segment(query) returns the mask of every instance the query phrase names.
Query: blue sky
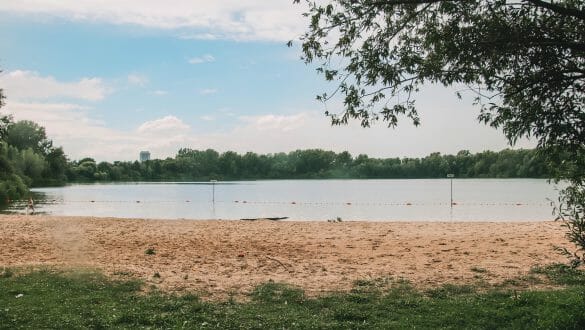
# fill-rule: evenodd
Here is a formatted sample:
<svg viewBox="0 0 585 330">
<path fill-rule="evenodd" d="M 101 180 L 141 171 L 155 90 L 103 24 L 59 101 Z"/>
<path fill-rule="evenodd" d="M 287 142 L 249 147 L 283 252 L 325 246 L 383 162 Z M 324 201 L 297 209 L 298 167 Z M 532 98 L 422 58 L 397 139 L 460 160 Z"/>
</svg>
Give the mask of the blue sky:
<svg viewBox="0 0 585 330">
<path fill-rule="evenodd" d="M 48 134 L 73 160 L 88 156 L 101 160 L 134 160 L 140 150 L 150 150 L 155 158 L 173 156 L 180 147 L 266 153 L 308 148 L 319 148 L 382 157 L 422 156 L 431 152 L 454 153 L 461 149 L 476 151 L 503 149 L 507 145 L 502 133 L 477 123 L 478 108 L 472 107 L 471 100 L 457 101 L 455 90 L 431 86 L 420 94 L 417 101 L 424 125 L 415 129 L 405 119 L 395 131 L 381 124 L 366 130 L 355 123 L 345 127 L 331 127 L 323 114 L 326 106 L 315 101 L 315 95 L 331 89 L 315 72 L 301 61 L 299 47 L 287 48 L 286 41 L 298 38 L 306 24 L 301 14 L 303 8 L 287 0 L 264 1 L 260 0 L 199 2 L 179 0 L 171 1 L 67 1 L 21 0 L 4 2 L 0 7 L 0 69 L 0 85 L 5 91 L 8 106 L 2 111 L 12 113 L 16 119 L 31 119 L 46 127 Z M 341 111 L 341 102 L 333 101 L 326 105 L 329 111 Z M 518 146 L 531 146 L 523 141 Z"/>
</svg>

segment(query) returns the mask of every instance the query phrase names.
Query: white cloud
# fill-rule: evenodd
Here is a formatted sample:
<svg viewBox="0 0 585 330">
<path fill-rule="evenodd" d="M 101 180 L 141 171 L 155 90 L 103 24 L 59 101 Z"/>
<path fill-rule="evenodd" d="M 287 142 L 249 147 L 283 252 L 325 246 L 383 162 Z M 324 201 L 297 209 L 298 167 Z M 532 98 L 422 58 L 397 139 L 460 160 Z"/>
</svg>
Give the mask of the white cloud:
<svg viewBox="0 0 585 330">
<path fill-rule="evenodd" d="M 188 61 L 191 64 L 198 64 L 214 62 L 215 60 L 215 59 L 212 55 L 208 54 L 204 55 L 203 56 L 190 58 Z"/>
<path fill-rule="evenodd" d="M 432 86 L 422 90 L 417 99 L 417 104 L 423 125 L 416 127 L 406 118 L 402 118 L 397 129 L 391 129 L 381 122 L 370 128 L 362 128 L 356 120 L 345 126 L 331 126 L 330 119 L 323 115 L 324 108 L 319 107 L 322 111 L 310 109 L 291 111 L 292 109 L 278 109 L 276 113 L 250 116 L 239 116 L 239 121 L 233 129 L 214 134 L 197 135 L 190 148 L 213 148 L 220 151 L 231 150 L 241 152 L 252 151 L 260 153 L 286 152 L 297 149 L 318 148 L 339 152 L 346 150 L 354 155 L 367 154 L 372 157 L 422 157 L 434 152 L 454 154 L 461 150 L 476 152 L 487 150 L 499 150 L 510 146 L 501 131 L 492 128 L 476 121 L 479 110 L 471 105 L 472 100 L 458 100 L 455 94 L 456 87 L 448 89 L 441 86 Z M 523 139 L 516 144 L 515 148 L 533 148 L 536 143 Z M 332 112 L 342 108 L 343 103 L 328 103 L 328 109 Z"/>
<path fill-rule="evenodd" d="M 105 159 L 109 159 L 108 154 L 114 155 L 119 157 L 122 153 L 117 151 L 124 145 L 132 141 L 133 137 L 105 127 L 102 121 L 91 118 L 86 111 L 91 109 L 77 104 L 59 103 L 38 103 L 16 102 L 8 100 L 6 110 L 14 115 L 16 120 L 33 120 L 46 128 L 47 134 L 58 146 L 63 146 L 67 155 L 75 159 L 87 156 Z"/>
<path fill-rule="evenodd" d="M 153 94 L 159 96 L 164 96 L 168 94 L 168 92 L 163 90 L 157 90 L 153 91 Z"/>
<path fill-rule="evenodd" d="M 26 112 L 32 112 L 36 113 L 41 112 L 49 113 L 55 111 L 60 111 L 83 110 L 88 110 L 92 108 L 85 106 L 77 104 L 65 103 L 36 103 L 14 102 L 9 102 L 9 106 L 11 110 L 19 113 Z"/>
<path fill-rule="evenodd" d="M 58 81 L 52 77 L 43 77 L 32 71 L 13 71 L 1 76 L 0 84 L 10 96 L 6 102 L 6 107 L 1 110 L 13 115 L 16 120 L 32 120 L 45 127 L 47 134 L 57 146 L 63 146 L 67 155 L 73 159 L 78 159 L 89 156 L 101 160 L 135 160 L 139 150 L 151 150 L 155 156 L 172 156 L 181 147 L 192 144 L 194 140 L 189 134 L 191 128 L 180 119 L 171 115 L 143 123 L 135 131 L 118 130 L 107 127 L 106 123 L 96 118 L 92 107 L 72 102 L 57 102 L 52 99 L 65 97 L 81 100 L 98 100 L 104 97 L 107 90 L 98 78 L 84 79 L 74 83 L 67 83 Z M 141 75 L 131 75 L 127 77 L 129 83 L 141 84 L 147 81 Z"/>
<path fill-rule="evenodd" d="M 55 97 L 66 97 L 81 100 L 97 100 L 104 97 L 107 90 L 98 78 L 81 80 L 73 83 L 63 82 L 28 71 L 14 71 L 1 76 L 0 86 L 6 86 L 6 91 L 9 96 L 5 110 L 14 115 L 16 120 L 26 119 L 35 121 L 46 128 L 48 136 L 58 145 L 62 145 L 72 160 L 88 156 L 100 160 L 137 160 L 139 150 L 148 150 L 156 157 L 162 158 L 174 155 L 179 148 L 186 147 L 201 149 L 213 148 L 219 151 L 233 150 L 239 152 L 253 151 L 260 153 L 286 152 L 297 149 L 316 148 L 338 151 L 347 150 L 353 154 L 365 153 L 373 157 L 420 157 L 432 152 L 453 153 L 465 149 L 475 152 L 503 149 L 508 145 L 502 133 L 477 122 L 477 109 L 456 98 L 452 90 L 439 87 L 434 87 L 423 90 L 418 98 L 418 106 L 423 123 L 422 127 L 416 129 L 404 118 L 397 129 L 388 129 L 381 123 L 369 129 L 361 128 L 356 121 L 347 126 L 331 127 L 329 119 L 322 115 L 322 111 L 306 110 L 293 112 L 289 109 L 279 109 L 274 113 L 251 116 L 234 117 L 231 108 L 221 108 L 209 115 L 202 115 L 198 118 L 208 122 L 217 118 L 236 120 L 232 128 L 223 127 L 215 133 L 201 133 L 191 129 L 190 125 L 177 116 L 170 115 L 145 122 L 133 129 L 125 130 L 109 128 L 97 117 L 93 107 L 73 101 L 50 100 Z M 521 140 L 517 147 L 533 147 L 534 143 Z M 328 104 L 329 110 L 341 109 L 341 104 Z M 223 125 L 223 120 L 218 120 L 214 123 L 200 123 L 204 128 L 216 123 Z"/>
<path fill-rule="evenodd" d="M 72 160 L 88 156 L 100 160 L 136 160 L 140 150 L 149 150 L 155 158 L 172 157 L 182 147 L 201 149 L 213 148 L 219 151 L 233 150 L 242 153 L 248 151 L 263 153 L 287 152 L 297 149 L 318 148 L 340 152 L 346 150 L 355 155 L 362 153 L 375 157 L 420 157 L 436 151 L 451 153 L 466 149 L 476 152 L 487 150 L 497 150 L 507 147 L 503 134 L 473 120 L 474 112 L 463 109 L 445 108 L 444 99 L 438 98 L 433 101 L 436 107 L 422 110 L 423 128 L 416 128 L 404 121 L 398 129 L 390 129 L 380 124 L 370 128 L 361 128 L 357 122 L 346 126 L 331 126 L 329 120 L 319 112 L 307 111 L 289 115 L 267 114 L 256 116 L 241 117 L 236 126 L 219 133 L 200 133 L 193 130 L 181 118 L 171 115 L 145 122 L 134 130 L 119 130 L 106 127 L 102 121 L 93 119 L 91 109 L 77 104 L 61 103 L 52 104 L 7 102 L 6 110 L 14 115 L 17 120 L 25 119 L 34 120 L 47 129 L 47 134 L 55 141 L 55 145 L 62 145 Z M 533 147 L 533 143 L 521 140 L 518 147 Z M 203 115 L 201 120 L 212 119 Z"/>
<path fill-rule="evenodd" d="M 202 95 L 209 95 L 218 93 L 218 89 L 208 88 L 207 89 L 203 89 L 199 90 L 199 93 Z"/>
<path fill-rule="evenodd" d="M 13 114 L 16 120 L 33 120 L 46 128 L 47 134 L 57 146 L 63 146 L 66 153 L 71 159 L 80 159 L 86 157 L 92 157 L 99 161 L 132 160 L 138 159 L 139 150 L 149 150 L 156 157 L 162 158 L 174 155 L 179 148 L 196 144 L 197 140 L 189 134 L 190 128 L 175 116 L 168 116 L 155 120 L 146 122 L 134 131 L 118 130 L 106 127 L 104 122 L 92 118 L 87 110 L 91 109 L 81 105 L 65 103 L 37 103 L 15 102 L 8 100 L 5 108 L 8 113 Z"/>
<path fill-rule="evenodd" d="M 149 78 L 147 76 L 139 74 L 134 74 L 136 73 L 128 75 L 127 80 L 129 84 L 138 86 L 143 87 L 149 82 Z"/>
<path fill-rule="evenodd" d="M 154 0 L 127 0 L 123 1 L 113 0 L 20 0 L 18 1 L 4 1 L 0 7 L 0 12 L 24 14 L 34 14 L 79 21 L 102 22 L 117 24 L 131 24 L 155 28 L 181 30 L 181 35 L 185 38 L 194 37 L 198 39 L 216 39 L 285 41 L 295 38 L 303 32 L 306 25 L 305 19 L 301 15 L 304 10 L 304 5 L 293 5 L 291 0 L 249 0 L 243 1 L 223 0 L 205 1 L 179 0 L 166 1 Z"/>
<path fill-rule="evenodd" d="M 5 91 L 5 95 L 13 99 L 20 100 L 26 99 L 31 100 L 48 99 L 62 97 L 94 101 L 102 100 L 109 91 L 100 78 L 83 78 L 75 82 L 61 82 L 50 76 L 43 77 L 36 72 L 30 71 L 16 70 L 0 75 L 0 84 Z"/>
<path fill-rule="evenodd" d="M 215 119 L 215 117 L 210 115 L 204 115 L 200 117 L 201 120 L 206 121 L 214 121 Z"/>
<path fill-rule="evenodd" d="M 183 35 L 179 36 L 180 39 L 187 40 L 217 40 L 222 38 L 222 36 L 216 34 L 210 33 L 194 33 L 196 34 Z"/>
<path fill-rule="evenodd" d="M 259 116 L 243 116 L 239 118 L 244 122 L 249 123 L 251 127 L 256 130 L 266 131 L 267 130 L 280 130 L 285 132 L 293 130 L 301 127 L 307 124 L 307 122 L 309 119 L 307 113 L 302 113 L 294 115 L 277 115 L 271 114 Z"/>
<path fill-rule="evenodd" d="M 163 132 L 173 131 L 175 132 L 188 130 L 190 127 L 177 117 L 169 115 L 162 118 L 145 122 L 136 130 L 140 133 L 151 132 Z"/>
</svg>

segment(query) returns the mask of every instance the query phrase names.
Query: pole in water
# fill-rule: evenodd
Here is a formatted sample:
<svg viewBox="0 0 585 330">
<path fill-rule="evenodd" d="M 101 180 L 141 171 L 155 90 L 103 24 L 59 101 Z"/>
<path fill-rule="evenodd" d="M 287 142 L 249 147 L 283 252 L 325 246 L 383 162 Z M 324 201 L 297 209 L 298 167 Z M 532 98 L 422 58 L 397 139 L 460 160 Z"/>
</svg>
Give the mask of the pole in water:
<svg viewBox="0 0 585 330">
<path fill-rule="evenodd" d="M 212 202 L 214 205 L 215 201 L 215 183 L 218 181 L 216 180 L 210 180 L 210 181 L 212 184 Z"/>
<path fill-rule="evenodd" d="M 452 209 L 453 205 L 453 179 L 455 175 L 453 174 L 447 174 L 447 177 L 450 178 L 450 206 Z"/>
</svg>

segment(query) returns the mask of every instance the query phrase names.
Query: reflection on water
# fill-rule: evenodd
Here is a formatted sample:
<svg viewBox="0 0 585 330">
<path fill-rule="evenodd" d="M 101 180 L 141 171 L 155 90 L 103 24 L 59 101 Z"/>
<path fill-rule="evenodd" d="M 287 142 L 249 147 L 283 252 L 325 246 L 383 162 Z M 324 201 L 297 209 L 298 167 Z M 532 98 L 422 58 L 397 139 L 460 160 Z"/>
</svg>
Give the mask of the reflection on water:
<svg viewBox="0 0 585 330">
<path fill-rule="evenodd" d="M 298 220 L 322 220 L 340 217 L 345 220 L 440 221 L 450 220 L 495 221 L 553 220 L 550 200 L 555 198 L 557 193 L 555 187 L 544 180 L 534 179 L 462 179 L 453 181 L 453 199 L 454 205 L 450 205 L 450 182 L 446 179 L 428 180 L 292 180 L 270 181 L 220 182 L 213 185 L 209 183 L 139 183 L 72 185 L 67 187 L 34 189 L 37 211 L 55 215 L 77 215 L 140 218 L 234 219 L 272 217 L 287 217 Z M 22 213 L 26 207 L 26 203 L 15 203 L 6 211 Z"/>
</svg>

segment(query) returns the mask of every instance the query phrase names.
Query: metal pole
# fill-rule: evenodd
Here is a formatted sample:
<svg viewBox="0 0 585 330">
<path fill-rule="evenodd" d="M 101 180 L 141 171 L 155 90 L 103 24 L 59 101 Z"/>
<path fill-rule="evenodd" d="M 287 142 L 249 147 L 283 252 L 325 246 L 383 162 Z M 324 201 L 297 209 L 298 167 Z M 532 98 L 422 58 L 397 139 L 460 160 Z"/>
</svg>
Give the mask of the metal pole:
<svg viewBox="0 0 585 330">
<path fill-rule="evenodd" d="M 452 209 L 453 205 L 453 179 L 455 175 L 453 174 L 447 174 L 447 177 L 450 178 L 450 206 Z"/>
</svg>

